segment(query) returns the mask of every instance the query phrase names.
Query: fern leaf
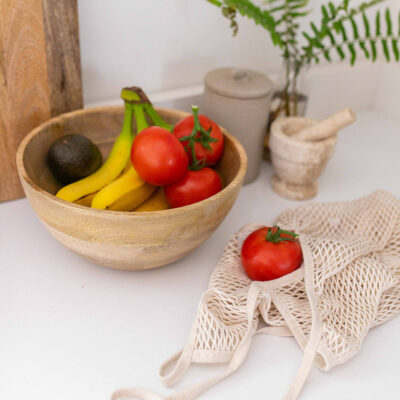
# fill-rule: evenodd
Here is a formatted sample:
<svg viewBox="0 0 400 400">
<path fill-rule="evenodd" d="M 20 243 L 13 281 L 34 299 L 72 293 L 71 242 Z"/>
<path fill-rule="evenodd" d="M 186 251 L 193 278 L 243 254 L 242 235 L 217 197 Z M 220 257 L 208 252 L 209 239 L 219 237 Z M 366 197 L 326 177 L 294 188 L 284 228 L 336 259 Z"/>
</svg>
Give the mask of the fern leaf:
<svg viewBox="0 0 400 400">
<path fill-rule="evenodd" d="M 310 24 L 310 25 L 316 37 L 312 38 L 308 35 L 306 35 L 307 38 L 310 43 L 310 45 L 316 47 L 320 49 L 323 49 L 324 47 L 322 43 L 319 39 L 319 36 L 320 32 L 319 32 L 317 27 L 316 26 L 312 21 Z"/>
<path fill-rule="evenodd" d="M 360 41 L 359 44 L 360 47 L 363 51 L 366 58 L 369 59 L 370 55 L 368 50 L 366 46 L 364 41 Z"/>
<path fill-rule="evenodd" d="M 354 46 L 354 44 L 353 43 L 349 43 L 348 46 L 349 51 L 351 55 L 351 57 L 350 64 L 353 65 L 354 65 L 354 64 L 356 60 L 356 52 Z"/>
<path fill-rule="evenodd" d="M 336 8 L 332 2 L 329 2 L 328 5 L 329 9 L 331 13 L 331 17 L 334 18 L 336 17 L 337 12 Z"/>
<path fill-rule="evenodd" d="M 304 1 L 304 0 L 296 4 L 292 4 L 289 6 L 290 10 L 294 10 L 298 9 L 303 8 L 308 5 L 308 0 Z"/>
<path fill-rule="evenodd" d="M 380 30 L 380 12 L 378 9 L 376 16 L 376 36 L 378 36 L 379 37 L 381 33 Z"/>
<path fill-rule="evenodd" d="M 274 45 L 278 45 L 283 44 L 283 41 L 281 37 L 278 32 L 272 31 L 270 33 L 271 39 Z"/>
<path fill-rule="evenodd" d="M 385 56 L 387 62 L 391 61 L 390 60 L 390 55 L 388 46 L 387 41 L 386 39 L 382 39 L 382 46 L 383 52 Z"/>
<path fill-rule="evenodd" d="M 327 9 L 325 5 L 323 5 L 321 6 L 321 10 L 323 17 L 324 21 L 329 21 L 330 19 L 330 17 Z"/>
<path fill-rule="evenodd" d="M 375 40 L 370 40 L 371 49 L 372 61 L 375 62 L 377 57 L 377 52 Z"/>
<path fill-rule="evenodd" d="M 357 25 L 353 17 L 350 17 L 350 20 L 353 31 L 353 35 L 354 39 L 358 39 L 359 37 L 359 35 Z"/>
<path fill-rule="evenodd" d="M 364 25 L 365 30 L 365 34 L 366 38 L 369 38 L 370 36 L 370 27 L 368 19 L 364 11 L 362 14 Z"/>
<path fill-rule="evenodd" d="M 341 47 L 340 46 L 336 46 L 336 49 L 339 56 L 341 60 L 344 60 L 345 59 L 345 55 Z"/>
<path fill-rule="evenodd" d="M 236 11 L 233 9 L 229 7 L 223 6 L 222 9 L 222 15 L 230 21 L 230 28 L 232 28 L 233 34 L 235 37 L 238 31 L 238 25 L 236 19 Z"/>
<path fill-rule="evenodd" d="M 238 12 L 243 16 L 247 17 L 255 22 L 255 24 L 260 25 L 271 34 L 271 38 L 274 44 L 275 45 L 283 46 L 283 41 L 280 35 L 276 32 L 275 27 L 275 23 L 274 19 L 271 14 L 267 11 L 262 9 L 249 0 L 223 0 L 224 5 L 228 8 L 234 10 L 235 13 Z"/>
<path fill-rule="evenodd" d="M 347 34 L 344 26 L 342 21 L 340 20 L 339 20 L 334 23 L 334 27 L 337 33 L 342 35 L 342 39 L 345 42 L 347 42 Z"/>
<path fill-rule="evenodd" d="M 312 44 L 313 40 L 306 32 L 302 32 L 302 35 L 307 39 L 310 44 Z"/>
<path fill-rule="evenodd" d="M 271 13 L 273 13 L 287 9 L 286 8 L 286 6 L 284 5 L 280 5 L 282 6 L 279 6 L 272 8 L 268 10 Z"/>
<path fill-rule="evenodd" d="M 392 22 L 390 13 L 390 9 L 388 8 L 387 7 L 385 14 L 387 29 L 387 36 L 391 36 L 392 34 Z"/>
<path fill-rule="evenodd" d="M 212 4 L 218 6 L 216 7 L 221 7 L 222 5 L 222 3 L 220 1 L 216 0 L 207 0 L 208 2 Z"/>
<path fill-rule="evenodd" d="M 327 30 L 327 34 L 329 38 L 332 45 L 335 45 L 336 43 L 334 36 L 330 30 Z"/>
<path fill-rule="evenodd" d="M 398 35 L 400 38 L 400 11 L 399 9 L 398 18 Z"/>
<path fill-rule="evenodd" d="M 399 61 L 400 59 L 400 54 L 398 46 L 398 39 L 392 39 L 392 48 L 396 61 Z"/>
<path fill-rule="evenodd" d="M 303 12 L 290 12 L 287 14 L 293 18 L 302 17 L 309 15 L 309 11 L 305 11 Z"/>
<path fill-rule="evenodd" d="M 311 28 L 317 37 L 318 36 L 319 36 L 320 33 L 318 29 L 314 23 L 312 21 L 310 24 Z"/>
<path fill-rule="evenodd" d="M 324 56 L 327 61 L 330 62 L 332 61 L 328 50 L 325 50 L 323 53 Z"/>
</svg>

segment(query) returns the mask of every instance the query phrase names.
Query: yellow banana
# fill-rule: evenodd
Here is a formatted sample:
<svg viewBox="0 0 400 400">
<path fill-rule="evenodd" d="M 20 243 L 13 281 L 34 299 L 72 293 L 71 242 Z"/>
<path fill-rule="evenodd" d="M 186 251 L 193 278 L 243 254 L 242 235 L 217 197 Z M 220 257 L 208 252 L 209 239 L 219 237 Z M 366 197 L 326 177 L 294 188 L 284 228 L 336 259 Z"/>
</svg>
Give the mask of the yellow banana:
<svg viewBox="0 0 400 400">
<path fill-rule="evenodd" d="M 132 166 L 123 175 L 107 185 L 97 193 L 92 202 L 92 208 L 116 210 L 117 211 L 129 211 L 137 207 L 149 197 L 154 192 L 155 187 L 144 182 L 140 177 Z M 134 115 L 138 134 L 139 132 L 148 127 L 148 125 L 144 111 L 144 106 L 139 106 L 137 103 L 134 108 Z"/>
<path fill-rule="evenodd" d="M 95 193 L 92 193 L 74 201 L 73 202 L 73 203 L 81 205 L 88 207 L 91 207 L 91 204 L 93 199 L 95 195 Z"/>
<path fill-rule="evenodd" d="M 149 198 L 136 208 L 132 211 L 135 212 L 160 211 L 163 210 L 170 208 L 166 200 L 163 188 L 159 187 Z"/>
<path fill-rule="evenodd" d="M 96 194 L 93 199 L 91 204 L 92 208 L 103 209 L 107 209 L 119 211 L 129 211 L 135 208 L 147 199 L 154 192 L 155 187 L 147 183 L 139 176 L 134 168 L 130 167 L 128 171 L 119 178 L 107 185 Z"/>
<path fill-rule="evenodd" d="M 107 159 L 103 165 L 95 172 L 89 176 L 62 188 L 57 192 L 56 196 L 64 200 L 72 202 L 89 194 L 97 192 L 106 185 L 115 180 L 121 173 L 124 169 L 130 157 L 130 152 L 134 136 L 132 130 L 132 122 L 134 110 L 141 106 L 130 101 L 140 100 L 140 96 L 129 88 L 122 89 L 121 97 L 125 100 L 125 110 L 123 126 L 120 134 L 117 138 Z"/>
<path fill-rule="evenodd" d="M 94 197 L 97 192 L 95 192 L 87 195 L 76 200 L 73 203 L 81 205 L 88 207 L 91 207 L 91 204 Z M 120 176 L 129 170 L 130 167 L 132 166 L 130 158 L 129 160 Z"/>
<path fill-rule="evenodd" d="M 143 181 L 131 165 L 128 169 L 131 145 L 135 136 L 132 131 L 132 120 L 134 115 L 138 133 L 149 126 L 145 115 L 145 111 L 155 124 L 171 130 L 171 126 L 164 121 L 153 108 L 147 97 L 139 87 L 123 88 L 121 95 L 125 103 L 125 110 L 124 123 L 120 134 L 114 144 L 109 156 L 103 166 L 93 174 L 79 181 L 75 182 L 60 189 L 56 195 L 62 199 L 86 206 L 92 197 L 91 207 L 101 209 L 128 211 L 137 207 L 151 196 L 156 188 Z M 161 205 L 157 207 L 165 207 Z"/>
<path fill-rule="evenodd" d="M 133 190 L 124 196 L 119 199 L 108 208 L 109 210 L 120 211 L 130 211 L 136 207 L 141 203 L 151 196 L 155 189 L 156 188 L 148 184 L 146 184 L 137 190 Z"/>
</svg>

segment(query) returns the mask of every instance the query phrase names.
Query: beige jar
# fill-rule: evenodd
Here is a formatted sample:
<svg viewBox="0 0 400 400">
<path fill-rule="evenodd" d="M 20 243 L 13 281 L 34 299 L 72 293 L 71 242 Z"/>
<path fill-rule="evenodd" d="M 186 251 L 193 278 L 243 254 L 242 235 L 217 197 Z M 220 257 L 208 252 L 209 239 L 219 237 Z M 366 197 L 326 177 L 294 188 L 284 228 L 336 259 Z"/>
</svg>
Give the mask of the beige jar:
<svg viewBox="0 0 400 400">
<path fill-rule="evenodd" d="M 235 136 L 245 148 L 248 159 L 247 171 L 244 183 L 249 183 L 257 178 L 259 173 L 262 159 L 263 147 L 267 124 L 273 86 L 271 81 L 263 74 L 248 69 L 230 68 L 223 68 L 208 72 L 204 78 L 205 86 L 202 113 L 208 116 Z"/>
</svg>

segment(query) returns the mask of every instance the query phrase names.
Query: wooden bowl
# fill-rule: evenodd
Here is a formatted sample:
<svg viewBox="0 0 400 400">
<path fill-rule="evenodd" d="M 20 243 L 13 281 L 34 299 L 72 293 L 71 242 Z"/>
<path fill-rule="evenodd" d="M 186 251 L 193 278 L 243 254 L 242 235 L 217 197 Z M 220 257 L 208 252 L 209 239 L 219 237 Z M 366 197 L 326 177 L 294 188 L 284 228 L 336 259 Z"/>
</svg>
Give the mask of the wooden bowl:
<svg viewBox="0 0 400 400">
<path fill-rule="evenodd" d="M 124 110 L 122 106 L 85 109 L 68 113 L 52 119 L 30 132 L 21 143 L 17 152 L 17 166 L 20 179 L 27 198 L 41 221 L 52 235 L 69 249 L 98 264 L 116 269 L 133 270 L 148 269 L 166 265 L 183 257 L 206 240 L 224 219 L 235 202 L 243 181 L 246 170 L 247 158 L 244 150 L 238 141 L 224 130 L 225 140 L 225 150 L 217 168 L 225 188 L 217 194 L 207 199 L 189 206 L 161 211 L 136 213 L 93 209 L 61 200 L 54 195 L 61 186 L 55 179 L 47 166 L 46 160 L 49 147 L 54 140 L 63 135 L 77 133 L 83 134 L 98 145 L 104 156 L 107 155 L 122 125 Z M 161 116 L 170 123 L 174 124 L 188 114 L 183 112 L 165 109 L 157 109 Z"/>
</svg>

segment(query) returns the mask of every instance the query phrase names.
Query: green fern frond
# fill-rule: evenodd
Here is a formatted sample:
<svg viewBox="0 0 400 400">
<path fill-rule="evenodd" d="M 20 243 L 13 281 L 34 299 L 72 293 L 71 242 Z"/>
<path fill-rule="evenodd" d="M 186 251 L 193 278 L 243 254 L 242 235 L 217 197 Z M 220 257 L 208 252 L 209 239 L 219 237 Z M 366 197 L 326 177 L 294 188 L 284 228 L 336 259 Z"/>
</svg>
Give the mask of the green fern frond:
<svg viewBox="0 0 400 400">
<path fill-rule="evenodd" d="M 322 15 L 324 20 L 327 21 L 330 19 L 329 13 L 325 5 L 322 5 L 321 8 Z"/>
<path fill-rule="evenodd" d="M 387 29 L 387 36 L 392 36 L 392 22 L 391 17 L 390 10 L 391 9 L 387 8 L 385 14 L 386 23 Z"/>
<path fill-rule="evenodd" d="M 382 39 L 381 43 L 382 45 L 383 53 L 386 59 L 386 61 L 390 62 L 390 54 L 388 44 L 386 39 Z"/>
<path fill-rule="evenodd" d="M 370 27 L 368 19 L 364 11 L 362 14 L 362 15 L 364 26 L 366 39 L 370 37 Z"/>
<path fill-rule="evenodd" d="M 400 62 L 400 10 L 395 18 L 392 17 L 390 9 L 386 8 L 383 12 L 378 9 L 373 19 L 367 16 L 366 10 L 386 0 L 370 0 L 366 1 L 351 9 L 349 0 L 344 0 L 335 5 L 331 0 L 321 7 L 321 18 L 320 23 L 310 22 L 309 32 L 299 32 L 299 18 L 306 16 L 309 12 L 306 8 L 310 0 L 265 0 L 266 9 L 256 5 L 250 0 L 206 0 L 212 4 L 222 9 L 223 14 L 229 21 L 235 35 L 238 29 L 236 18 L 238 14 L 251 19 L 270 33 L 273 43 L 282 48 L 283 57 L 289 59 L 300 68 L 305 64 L 319 61 L 321 57 L 325 58 L 328 62 L 332 61 L 332 51 L 335 51 L 341 60 L 348 58 L 351 65 L 355 63 L 358 57 L 357 53 L 361 51 L 366 58 L 374 62 L 378 56 L 378 47 L 386 61 L 395 60 Z M 299 36 L 304 36 L 305 44 L 300 47 Z"/>
<path fill-rule="evenodd" d="M 355 65 L 354 64 L 356 60 L 356 53 L 354 43 L 348 43 L 348 45 L 347 46 L 351 56 L 350 63 L 351 65 Z"/>
<path fill-rule="evenodd" d="M 236 20 L 236 11 L 233 9 L 229 7 L 222 7 L 222 15 L 230 21 L 230 28 L 232 29 L 233 35 L 235 37 L 238 31 L 238 24 Z"/>
<path fill-rule="evenodd" d="M 350 0 L 342 0 L 339 4 L 329 1 L 321 6 L 321 18 L 319 22 L 310 22 L 308 31 L 300 31 L 299 21 L 310 12 L 306 9 L 309 0 L 264 0 L 265 9 L 256 5 L 250 0 L 206 0 L 210 3 L 220 8 L 224 16 L 229 20 L 235 35 L 239 27 L 236 18 L 238 14 L 253 20 L 256 24 L 261 26 L 270 34 L 273 44 L 280 47 L 282 51 L 282 57 L 287 60 L 286 67 L 286 83 L 284 89 L 284 103 L 283 108 L 288 116 L 290 112 L 289 98 L 295 99 L 294 114 L 297 109 L 297 102 L 296 83 L 299 73 L 304 66 L 313 63 L 318 64 L 322 58 L 329 62 L 333 61 L 333 54 L 337 53 L 338 58 L 343 61 L 349 59 L 350 64 L 354 65 L 358 57 L 358 52 L 362 52 L 365 58 L 375 62 L 378 56 L 378 49 L 387 61 L 395 60 L 400 62 L 400 10 L 393 19 L 390 9 L 386 8 L 383 12 L 377 11 L 374 18 L 368 17 L 366 11 L 386 0 L 367 0 L 355 7 L 350 8 Z"/>
<path fill-rule="evenodd" d="M 372 57 L 372 61 L 375 62 L 377 58 L 377 56 L 376 41 L 374 40 L 370 40 L 371 50 Z"/>
<path fill-rule="evenodd" d="M 398 42 L 396 39 L 392 39 L 392 48 L 395 60 L 398 61 L 400 60 L 400 55 L 399 51 Z"/>
<path fill-rule="evenodd" d="M 275 29 L 275 21 L 272 15 L 267 11 L 262 9 L 254 4 L 249 0 L 206 0 L 211 3 L 222 9 L 223 15 L 230 20 L 234 35 L 238 32 L 238 25 L 236 19 L 237 12 L 241 15 L 253 20 L 256 25 L 260 25 L 270 33 L 274 45 L 282 46 L 283 42 L 280 36 Z"/>
<path fill-rule="evenodd" d="M 334 36 L 331 31 L 328 31 L 327 33 L 327 37 L 328 36 L 331 43 L 331 45 L 335 45 L 336 43 Z"/>
<path fill-rule="evenodd" d="M 351 27 L 352 25 L 353 35 L 354 39 L 358 39 L 359 38 L 359 34 L 357 25 L 353 17 L 350 17 Z"/>
<path fill-rule="evenodd" d="M 400 11 L 399 9 L 398 16 L 398 35 L 400 38 Z"/>
<path fill-rule="evenodd" d="M 394 60 L 399 61 L 400 57 L 399 45 L 400 39 L 400 12 L 399 15 L 399 32 L 395 36 L 392 16 L 389 7 L 382 13 L 378 10 L 374 19 L 374 33 L 371 32 L 371 24 L 365 12 L 368 7 L 381 1 L 377 0 L 367 3 L 363 3 L 356 9 L 348 9 L 348 4 L 343 3 L 337 6 L 332 3 L 328 3 L 328 8 L 321 6 L 322 21 L 320 27 L 316 27 L 315 23 L 310 24 L 311 34 L 302 35 L 307 38 L 307 44 L 303 46 L 302 63 L 309 63 L 315 60 L 315 56 L 322 54 L 327 61 L 331 61 L 330 53 L 332 49 L 335 49 L 340 59 L 345 60 L 348 56 L 351 65 L 354 65 L 357 58 L 357 50 L 360 49 L 366 58 L 375 61 L 378 55 L 378 43 L 386 61 Z M 361 14 L 361 23 L 364 28 L 364 33 L 360 32 L 358 25 L 358 20 L 354 17 L 358 14 Z"/>
<path fill-rule="evenodd" d="M 329 2 L 328 5 L 329 9 L 331 13 L 331 18 L 335 18 L 337 14 L 338 11 L 337 10 L 335 6 L 332 2 Z"/>
<path fill-rule="evenodd" d="M 381 33 L 380 26 L 380 12 L 378 9 L 376 16 L 375 22 L 376 30 L 376 36 L 379 37 Z"/>
<path fill-rule="evenodd" d="M 360 41 L 359 44 L 360 47 L 362 51 L 363 51 L 366 58 L 369 59 L 370 55 L 370 54 L 366 46 L 365 41 Z"/>
<path fill-rule="evenodd" d="M 340 46 L 337 46 L 335 47 L 341 60 L 344 60 L 345 58 L 345 54 Z"/>
</svg>

